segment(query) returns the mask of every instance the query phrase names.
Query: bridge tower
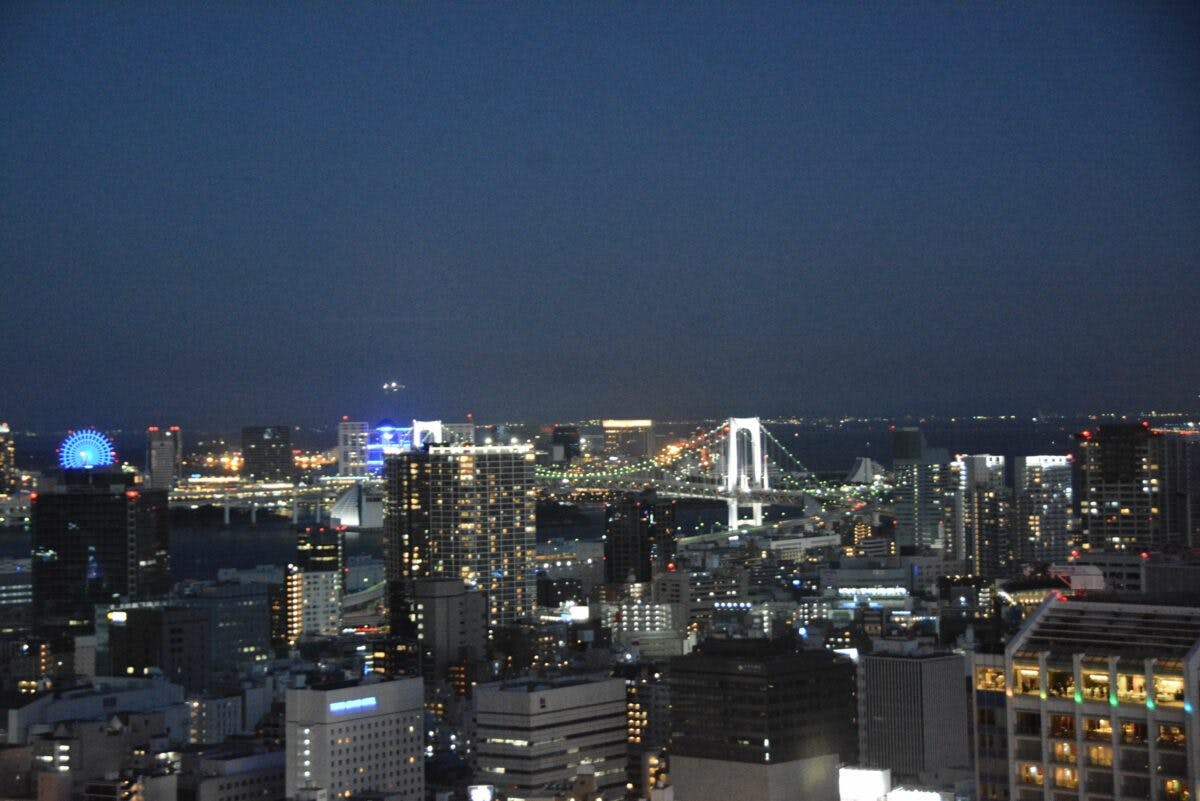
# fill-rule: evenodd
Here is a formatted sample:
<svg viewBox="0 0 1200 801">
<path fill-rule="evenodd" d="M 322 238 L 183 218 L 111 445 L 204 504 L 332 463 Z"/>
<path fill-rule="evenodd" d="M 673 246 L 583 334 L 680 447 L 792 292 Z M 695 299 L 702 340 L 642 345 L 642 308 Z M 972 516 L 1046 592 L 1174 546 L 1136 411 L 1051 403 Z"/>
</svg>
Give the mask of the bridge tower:
<svg viewBox="0 0 1200 801">
<path fill-rule="evenodd" d="M 730 417 L 727 422 L 726 474 L 722 480 L 722 489 L 731 495 L 727 500 L 728 510 L 728 525 L 730 530 L 736 530 L 743 524 L 757 526 L 762 525 L 762 502 L 750 502 L 751 517 L 746 519 L 740 517 L 738 495 L 748 494 L 752 491 L 769 489 L 766 451 L 760 417 L 746 418 Z M 743 432 L 748 435 L 748 445 L 743 445 Z"/>
</svg>

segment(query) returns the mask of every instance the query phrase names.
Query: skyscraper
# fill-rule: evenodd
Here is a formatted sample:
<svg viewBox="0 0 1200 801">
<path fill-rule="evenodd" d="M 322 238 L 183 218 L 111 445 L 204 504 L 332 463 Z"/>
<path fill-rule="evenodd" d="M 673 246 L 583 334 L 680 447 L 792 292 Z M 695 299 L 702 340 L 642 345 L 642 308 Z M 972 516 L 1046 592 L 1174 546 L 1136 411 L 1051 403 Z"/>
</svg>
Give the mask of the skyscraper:
<svg viewBox="0 0 1200 801">
<path fill-rule="evenodd" d="M 289 426 L 258 426 L 242 428 L 242 464 L 241 475 L 246 478 L 259 481 L 284 481 L 292 479 L 295 471 L 291 442 L 291 431 Z"/>
<path fill-rule="evenodd" d="M 895 490 L 896 544 L 903 547 L 941 547 L 947 550 L 952 558 L 963 558 L 962 544 L 955 541 L 954 533 L 951 529 L 954 500 L 958 494 L 957 473 L 953 470 L 948 452 L 943 449 L 929 447 L 922 433 L 917 428 L 900 428 L 893 433 L 893 465 Z"/>
<path fill-rule="evenodd" d="M 338 425 L 338 442 L 337 453 L 338 475 L 346 477 L 359 477 L 367 475 L 367 449 L 369 433 L 368 423 L 353 421 L 343 418 Z"/>
<path fill-rule="evenodd" d="M 535 552 L 534 453 L 529 446 L 430 445 L 425 451 L 413 451 L 388 457 L 386 471 L 388 492 L 385 519 L 385 544 L 389 583 L 422 576 L 455 577 L 487 593 L 489 626 L 506 626 L 532 613 L 536 595 L 533 563 Z M 388 593 L 399 606 L 397 590 Z"/>
<path fill-rule="evenodd" d="M 635 495 L 630 494 L 606 506 L 606 521 L 604 547 L 605 557 L 605 583 L 650 582 L 655 568 L 663 568 L 674 555 L 674 503 L 668 501 L 660 502 L 651 491 Z"/>
<path fill-rule="evenodd" d="M 182 471 L 182 434 L 179 426 L 162 427 L 158 426 L 150 426 L 147 430 L 146 486 L 150 489 L 171 490 L 181 477 Z"/>
<path fill-rule="evenodd" d="M 985 454 L 981 455 L 961 455 L 957 461 L 959 483 L 958 520 L 955 525 L 956 531 L 961 532 L 967 558 L 974 574 L 987 577 L 998 577 L 1006 574 L 1011 564 L 1011 507 L 1010 496 L 1005 484 L 1005 457 Z"/>
<path fill-rule="evenodd" d="M 15 462 L 15 445 L 13 435 L 7 422 L 0 422 L 0 493 L 7 493 L 12 491 L 18 486 L 18 473 Z"/>
<path fill-rule="evenodd" d="M 1062 455 L 1017 456 L 1014 465 L 1014 491 L 1015 511 L 1013 552 L 1016 560 L 1027 563 L 1051 563 L 1064 561 L 1067 557 L 1073 508 L 1072 465 L 1069 457 Z"/>
<path fill-rule="evenodd" d="M 1195 447 L 1183 434 L 1153 430 L 1145 423 L 1139 425 L 1102 425 L 1096 431 L 1084 430 L 1078 434 L 1076 462 L 1079 473 L 1079 509 L 1085 541 L 1093 549 L 1116 550 L 1137 550 L 1156 549 L 1172 544 L 1192 544 L 1196 535 L 1194 472 Z"/>
<path fill-rule="evenodd" d="M 72 635 L 91 631 L 95 604 L 112 603 L 123 597 L 133 600 L 155 598 L 169 589 L 168 512 L 166 491 L 144 489 L 137 475 L 115 470 L 65 470 L 39 488 L 32 501 L 32 558 L 34 621 L 47 635 L 60 637 L 58 647 L 68 646 Z"/>
<path fill-rule="evenodd" d="M 433 576 L 433 568 L 430 558 L 430 524 L 431 460 L 427 450 L 404 452 L 386 459 L 384 473 L 386 490 L 384 509 L 384 553 L 390 628 L 392 635 L 416 636 L 406 599 L 410 579 Z"/>
</svg>

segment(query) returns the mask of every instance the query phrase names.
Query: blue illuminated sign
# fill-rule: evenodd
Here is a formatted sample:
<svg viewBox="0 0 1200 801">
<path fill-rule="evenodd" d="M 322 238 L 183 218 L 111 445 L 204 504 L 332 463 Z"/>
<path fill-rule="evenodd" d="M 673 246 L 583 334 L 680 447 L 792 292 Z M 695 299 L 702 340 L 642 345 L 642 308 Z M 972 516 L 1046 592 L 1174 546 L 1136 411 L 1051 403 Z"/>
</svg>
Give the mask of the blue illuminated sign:
<svg viewBox="0 0 1200 801">
<path fill-rule="evenodd" d="M 377 700 L 375 696 L 329 703 L 329 712 L 333 714 L 343 714 L 373 709 L 377 706 Z"/>
</svg>

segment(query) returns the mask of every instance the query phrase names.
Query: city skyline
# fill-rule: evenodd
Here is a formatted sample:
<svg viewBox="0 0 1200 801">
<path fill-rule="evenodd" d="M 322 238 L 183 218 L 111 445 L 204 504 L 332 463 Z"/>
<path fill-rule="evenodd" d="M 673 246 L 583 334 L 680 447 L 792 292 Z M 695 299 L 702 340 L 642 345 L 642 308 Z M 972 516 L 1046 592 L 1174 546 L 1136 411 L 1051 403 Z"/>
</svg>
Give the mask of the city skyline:
<svg viewBox="0 0 1200 801">
<path fill-rule="evenodd" d="M 1191 220 L 1200 200 L 1200 61 L 1196 7 L 922 8 L 704 6 L 686 14 L 667 7 L 352 8 L 331 24 L 315 9 L 60 7 L 0 11 L 0 100 L 10 122 L 0 134 L 0 269 L 13 302 L 0 326 L 11 352 L 2 418 L 36 430 L 177 420 L 194 429 L 275 420 L 308 425 L 343 413 L 374 420 L 399 407 L 481 419 L 778 414 L 960 413 L 972 409 L 1196 408 L 1200 380 L 1189 351 L 1200 333 L 1192 306 L 1200 234 Z"/>
</svg>

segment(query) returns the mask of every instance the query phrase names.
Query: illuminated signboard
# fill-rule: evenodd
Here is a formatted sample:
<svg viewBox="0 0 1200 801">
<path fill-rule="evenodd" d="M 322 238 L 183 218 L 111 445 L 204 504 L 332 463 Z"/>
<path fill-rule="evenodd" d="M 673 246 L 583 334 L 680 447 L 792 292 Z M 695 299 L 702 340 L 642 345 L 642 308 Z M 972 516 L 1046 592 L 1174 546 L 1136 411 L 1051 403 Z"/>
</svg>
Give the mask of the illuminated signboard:
<svg viewBox="0 0 1200 801">
<path fill-rule="evenodd" d="M 329 712 L 333 714 L 343 714 L 373 709 L 377 706 L 377 699 L 373 696 L 368 697 L 335 702 L 329 703 Z"/>
</svg>

